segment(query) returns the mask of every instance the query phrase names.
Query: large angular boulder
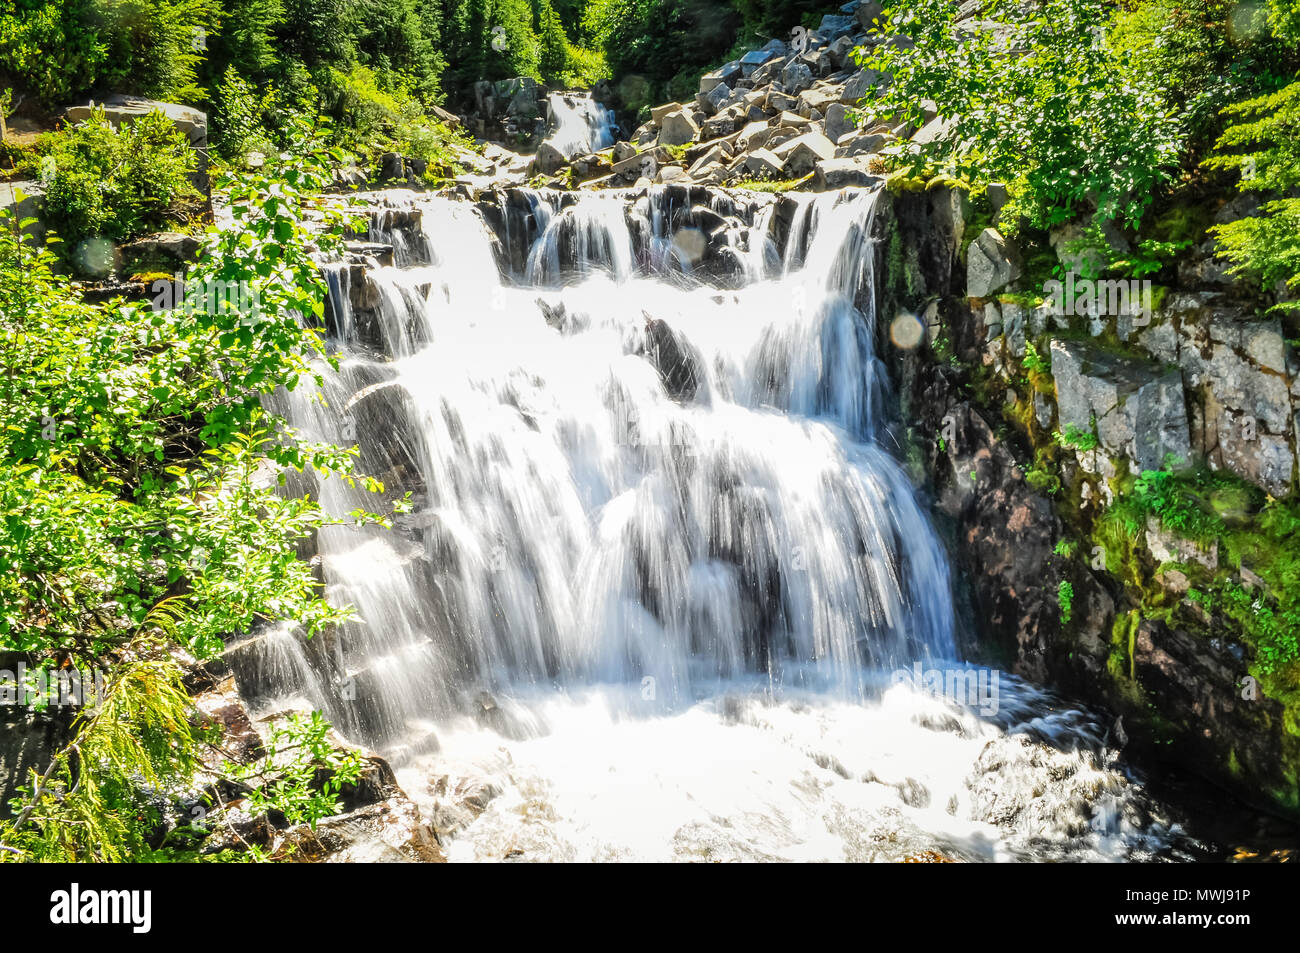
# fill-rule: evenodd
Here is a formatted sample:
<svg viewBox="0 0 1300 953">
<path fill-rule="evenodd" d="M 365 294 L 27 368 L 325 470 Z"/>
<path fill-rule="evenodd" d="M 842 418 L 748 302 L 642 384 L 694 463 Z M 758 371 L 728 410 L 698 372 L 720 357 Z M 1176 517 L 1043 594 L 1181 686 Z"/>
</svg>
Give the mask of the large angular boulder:
<svg viewBox="0 0 1300 953">
<path fill-rule="evenodd" d="M 786 173 L 792 177 L 800 177 L 813 173 L 817 161 L 834 158 L 835 146 L 821 132 L 814 131 L 802 135 L 775 148 L 773 152 L 782 162 Z"/>
<path fill-rule="evenodd" d="M 863 69 L 856 72 L 846 81 L 841 91 L 840 102 L 851 106 L 857 104 L 870 95 L 872 95 L 880 84 L 883 78 L 881 74 L 874 70 Z"/>
<path fill-rule="evenodd" d="M 1018 278 L 1022 272 L 1022 263 L 1016 244 L 1003 237 L 996 229 L 986 228 L 969 247 L 967 257 L 967 294 L 972 297 L 984 298 Z"/>
<path fill-rule="evenodd" d="M 651 122 L 656 127 L 661 127 L 665 117 L 674 112 L 681 110 L 683 107 L 681 103 L 677 102 L 673 102 L 652 107 L 651 112 Z"/>
<path fill-rule="evenodd" d="M 808 64 L 797 58 L 788 64 L 781 70 L 781 83 L 787 93 L 796 94 L 812 86 L 814 77 L 813 71 Z"/>
<path fill-rule="evenodd" d="M 661 121 L 658 142 L 660 146 L 681 145 L 694 141 L 699 135 L 700 129 L 690 113 L 684 109 L 679 109 L 663 116 Z"/>
<path fill-rule="evenodd" d="M 764 146 L 772 134 L 772 129 L 766 121 L 757 121 L 748 123 L 735 139 L 737 148 L 743 151 L 747 151 Z"/>
<path fill-rule="evenodd" d="M 106 119 L 116 128 L 156 111 L 161 111 L 177 129 L 185 133 L 194 148 L 204 148 L 207 144 L 207 118 L 205 113 L 191 107 L 133 96 L 113 95 L 106 98 L 98 107 L 102 107 Z M 85 105 L 75 105 L 65 110 L 65 117 L 71 122 L 76 123 L 88 120 L 97 107 L 95 102 Z"/>
<path fill-rule="evenodd" d="M 1056 339 L 1051 344 L 1052 368 L 1060 423 L 1063 433 L 1072 428 L 1085 434 L 1095 432 L 1101 448 L 1112 456 L 1125 456 L 1140 470 L 1163 468 L 1168 454 L 1185 464 L 1191 461 L 1190 433 L 1181 373 L 1176 369 L 1159 368 L 1135 359 L 1112 354 L 1091 343 Z"/>
<path fill-rule="evenodd" d="M 734 86 L 735 82 L 743 76 L 743 69 L 740 61 L 732 61 L 717 70 L 705 74 L 700 78 L 698 93 L 702 95 L 708 93 L 719 85 Z"/>
<path fill-rule="evenodd" d="M 567 160 L 563 153 L 549 141 L 544 141 L 539 145 L 533 161 L 532 174 L 552 175 L 565 165 Z"/>
<path fill-rule="evenodd" d="M 814 186 L 817 190 L 822 191 L 853 186 L 870 187 L 879 184 L 882 180 L 868 171 L 866 155 L 853 158 L 831 158 L 818 161 L 814 168 Z"/>
<path fill-rule="evenodd" d="M 783 161 L 769 150 L 762 148 L 755 148 L 744 159 L 744 169 L 752 175 L 763 177 L 775 177 L 781 174 L 783 169 Z"/>
<path fill-rule="evenodd" d="M 760 67 L 778 57 L 778 53 L 772 49 L 765 49 L 749 51 L 739 61 L 742 77 L 747 78 L 752 77 Z"/>
<path fill-rule="evenodd" d="M 849 108 L 838 102 L 829 103 L 824 111 L 823 132 L 829 140 L 838 144 L 843 137 L 856 129 L 855 123 L 851 120 Z"/>
<path fill-rule="evenodd" d="M 697 102 L 707 115 L 713 116 L 724 106 L 730 97 L 732 92 L 731 88 L 726 83 L 721 83 L 711 88 L 708 92 L 701 92 L 697 98 Z"/>
</svg>

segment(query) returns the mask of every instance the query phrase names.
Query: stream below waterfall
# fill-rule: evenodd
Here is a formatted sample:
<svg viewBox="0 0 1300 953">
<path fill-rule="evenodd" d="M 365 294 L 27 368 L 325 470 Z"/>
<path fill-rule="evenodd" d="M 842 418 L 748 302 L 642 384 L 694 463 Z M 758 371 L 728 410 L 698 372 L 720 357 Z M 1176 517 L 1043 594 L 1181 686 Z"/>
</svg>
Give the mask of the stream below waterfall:
<svg viewBox="0 0 1300 953">
<path fill-rule="evenodd" d="M 261 708 L 320 706 L 344 734 L 385 754 L 455 860 L 1198 860 L 1208 851 L 1124 762 L 1100 719 L 1010 675 L 959 661 L 947 559 L 912 483 L 878 438 L 890 412 L 888 380 L 875 352 L 874 194 L 861 191 L 797 197 L 782 220 L 774 197 L 713 191 L 706 207 L 662 186 L 648 190 L 574 195 L 510 189 L 497 206 L 397 192 L 372 194 L 371 242 L 393 248 L 392 264 L 327 264 L 329 332 L 344 361 L 318 396 L 305 387 L 276 396 L 273 407 L 309 436 L 360 445 L 360 467 L 415 504 L 391 529 L 327 527 L 316 542 L 331 600 L 356 606 L 358 619 L 308 642 L 283 626 L 257 635 L 234 656 L 236 671 Z M 337 481 L 294 483 L 340 514 L 375 503 L 365 492 Z"/>
</svg>

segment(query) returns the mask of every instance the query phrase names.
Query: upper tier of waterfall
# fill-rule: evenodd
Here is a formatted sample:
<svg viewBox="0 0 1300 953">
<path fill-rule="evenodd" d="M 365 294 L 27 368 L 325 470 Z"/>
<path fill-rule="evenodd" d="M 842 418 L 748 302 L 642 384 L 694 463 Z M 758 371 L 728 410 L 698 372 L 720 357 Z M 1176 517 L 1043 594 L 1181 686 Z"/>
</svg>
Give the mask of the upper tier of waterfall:
<svg viewBox="0 0 1300 953">
<path fill-rule="evenodd" d="M 770 206 L 750 210 L 747 245 L 735 257 L 750 281 L 724 291 L 691 269 L 706 232 L 677 226 L 663 190 L 651 190 L 639 212 L 619 196 L 595 195 L 561 205 L 552 194 L 529 192 L 527 221 L 503 220 L 504 226 L 534 233 L 519 274 L 501 260 L 510 236 L 494 234 L 474 205 L 441 198 L 421 200 L 414 232 L 377 213 L 372 239 L 392 244 L 403 266 L 375 267 L 363 277 L 378 327 L 368 348 L 358 337 L 346 268 L 330 269 L 332 325 L 347 358 L 320 402 L 304 390 L 282 394 L 278 410 L 313 437 L 360 443 L 363 469 L 416 496 L 417 509 L 395 532 L 334 527 L 320 533 L 319 548 L 332 598 L 355 605 L 361 618 L 336 639 L 336 676 L 363 680 L 366 702 L 335 713 L 343 724 L 376 742 L 403 735 L 409 722 L 454 711 L 464 691 L 526 683 L 653 682 L 664 704 L 692 697 L 712 680 L 760 670 L 779 683 L 814 685 L 856 695 L 866 671 L 954 653 L 946 560 L 900 467 L 874 442 L 884 378 L 873 350 L 872 193 L 809 198 L 795 217 L 784 265 L 770 255 Z M 318 488 L 325 505 L 341 514 L 366 504 L 365 494 L 336 481 Z"/>
</svg>

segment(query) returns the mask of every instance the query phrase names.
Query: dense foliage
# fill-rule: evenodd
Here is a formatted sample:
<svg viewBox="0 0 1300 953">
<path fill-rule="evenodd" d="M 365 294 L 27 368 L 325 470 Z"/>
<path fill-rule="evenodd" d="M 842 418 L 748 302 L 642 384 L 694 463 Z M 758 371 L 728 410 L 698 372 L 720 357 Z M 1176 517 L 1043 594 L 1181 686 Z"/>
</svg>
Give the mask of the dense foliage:
<svg viewBox="0 0 1300 953">
<path fill-rule="evenodd" d="M 1004 181 L 1012 192 L 1013 206 L 1034 226 L 1047 227 L 1085 213 L 1136 227 L 1163 189 L 1171 187 L 1223 129 L 1223 111 L 1247 97 L 1272 92 L 1294 77 L 1300 58 L 1296 45 L 1270 28 L 1265 7 L 1204 0 L 1182 3 L 1163 0 L 1118 4 L 1110 0 L 1041 0 L 1030 5 L 994 0 L 981 14 L 1004 25 L 996 29 L 976 31 L 953 25 L 951 6 L 941 0 L 900 0 L 887 10 L 892 27 L 916 43 L 885 44 L 862 56 L 864 65 L 892 74 L 893 82 L 876 98 L 862 104 L 870 117 L 923 123 L 922 101 L 937 103 L 941 116 L 951 124 L 947 134 L 902 156 L 914 168 L 938 165 L 974 181 Z M 1003 217 L 1014 225 L 1015 213 Z"/>
<path fill-rule="evenodd" d="M 331 520 L 311 498 L 280 493 L 284 471 L 308 469 L 349 482 L 354 451 L 307 442 L 261 406 L 262 395 L 314 379 L 329 371 L 318 328 L 325 291 L 308 243 L 329 245 L 334 231 L 308 235 L 308 191 L 322 184 L 318 163 L 294 160 L 279 165 L 276 179 L 243 179 L 227 185 L 236 228 L 208 232 L 205 253 L 178 293 L 164 280 L 154 286 L 175 307 L 87 302 L 53 267 L 53 256 L 23 240 L 13 216 L 0 217 L 0 518 L 0 649 L 22 651 L 46 668 L 96 668 L 110 672 L 108 698 L 83 716 L 76 740 L 30 785 L 15 842 L 38 856 L 112 857 L 138 848 L 140 783 L 162 784 L 191 767 L 199 740 L 189 729 L 176 652 L 204 659 L 223 649 L 225 635 L 250 631 L 263 620 L 293 619 L 310 634 L 347 616 L 347 609 L 328 605 L 309 565 L 298 558 L 298 543 Z M 69 816 L 86 823 L 93 814 L 96 825 L 68 828 Z M 301 797 L 297 781 L 275 790 Z M 346 518 L 370 522 L 380 517 L 358 512 Z"/>
</svg>

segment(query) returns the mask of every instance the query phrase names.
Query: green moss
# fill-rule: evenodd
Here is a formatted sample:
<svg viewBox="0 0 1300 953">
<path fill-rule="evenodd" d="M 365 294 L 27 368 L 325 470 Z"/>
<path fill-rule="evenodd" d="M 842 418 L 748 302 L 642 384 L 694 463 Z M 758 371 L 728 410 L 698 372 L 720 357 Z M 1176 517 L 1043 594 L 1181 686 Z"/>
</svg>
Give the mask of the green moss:
<svg viewBox="0 0 1300 953">
<path fill-rule="evenodd" d="M 926 187 L 926 179 L 921 176 L 912 174 L 909 170 L 899 170 L 889 174 L 886 178 L 885 185 L 888 190 L 895 194 L 906 192 L 923 192 Z"/>
<path fill-rule="evenodd" d="M 1062 580 L 1058 586 L 1058 603 L 1060 610 L 1060 622 L 1062 626 L 1068 625 L 1072 618 L 1072 612 L 1074 592 L 1072 584 L 1066 580 Z"/>
</svg>

